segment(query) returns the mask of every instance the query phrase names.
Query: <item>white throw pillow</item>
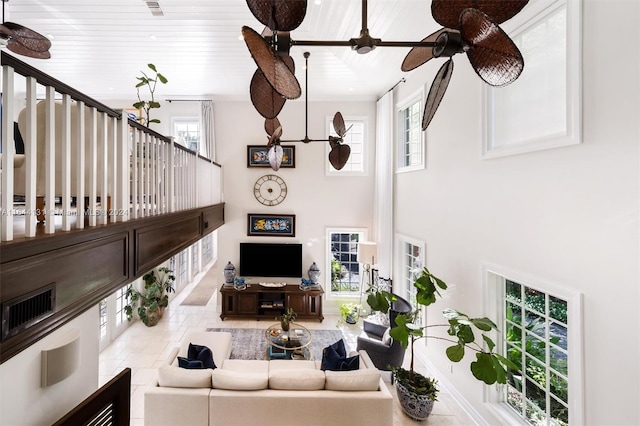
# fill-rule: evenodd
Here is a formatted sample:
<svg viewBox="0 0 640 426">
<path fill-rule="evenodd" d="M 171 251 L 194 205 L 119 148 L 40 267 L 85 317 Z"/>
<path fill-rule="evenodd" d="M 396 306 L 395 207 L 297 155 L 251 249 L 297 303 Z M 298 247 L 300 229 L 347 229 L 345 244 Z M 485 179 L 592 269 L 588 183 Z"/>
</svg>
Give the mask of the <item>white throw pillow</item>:
<svg viewBox="0 0 640 426">
<path fill-rule="evenodd" d="M 254 390 L 267 389 L 268 385 L 269 379 L 267 374 L 241 372 L 235 371 L 231 371 L 218 368 L 213 371 L 212 375 L 213 387 L 218 389 L 237 390 Z"/>
<path fill-rule="evenodd" d="M 292 390 L 323 390 L 325 383 L 325 374 L 322 370 L 308 369 L 278 370 L 270 370 L 269 375 L 269 389 Z M 292 364 L 298 363 L 296 361 L 286 361 Z"/>
<path fill-rule="evenodd" d="M 325 371 L 325 389 L 329 390 L 346 391 L 376 391 L 379 387 L 380 374 L 378 370 L 374 369 L 358 369 L 360 370 L 344 371 Z"/>
<path fill-rule="evenodd" d="M 173 366 L 162 366 L 158 371 L 158 380 L 159 386 L 166 387 L 189 388 L 212 388 L 212 369 L 186 369 Z"/>
</svg>

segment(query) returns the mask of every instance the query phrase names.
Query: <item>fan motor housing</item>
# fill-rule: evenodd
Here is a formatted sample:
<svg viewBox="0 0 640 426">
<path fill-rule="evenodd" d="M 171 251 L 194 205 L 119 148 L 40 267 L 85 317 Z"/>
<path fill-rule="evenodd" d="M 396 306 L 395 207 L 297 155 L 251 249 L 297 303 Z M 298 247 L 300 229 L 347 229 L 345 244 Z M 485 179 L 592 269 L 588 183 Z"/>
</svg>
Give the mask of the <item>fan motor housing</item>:
<svg viewBox="0 0 640 426">
<path fill-rule="evenodd" d="M 444 31 L 438 36 L 436 40 L 436 44 L 433 49 L 433 53 L 434 57 L 439 57 L 443 56 L 450 57 L 455 54 L 460 53 L 464 51 L 464 46 L 461 34 L 457 32 Z"/>
</svg>

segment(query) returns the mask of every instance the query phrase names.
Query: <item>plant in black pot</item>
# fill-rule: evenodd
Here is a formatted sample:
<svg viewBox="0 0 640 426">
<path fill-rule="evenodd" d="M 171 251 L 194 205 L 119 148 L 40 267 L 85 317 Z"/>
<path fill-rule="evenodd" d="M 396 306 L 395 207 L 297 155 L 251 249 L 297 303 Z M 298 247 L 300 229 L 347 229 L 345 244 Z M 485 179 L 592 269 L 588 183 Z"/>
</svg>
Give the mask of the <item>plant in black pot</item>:
<svg viewBox="0 0 640 426">
<path fill-rule="evenodd" d="M 431 338 L 448 341 L 454 344 L 446 349 L 446 355 L 451 362 L 458 362 L 462 360 L 467 349 L 475 352 L 476 360 L 471 362 L 470 369 L 475 378 L 489 385 L 497 383 L 506 384 L 507 370 L 518 371 L 518 366 L 494 351 L 495 343 L 487 333 L 497 329 L 496 324 L 488 318 L 473 318 L 459 311 L 448 308 L 442 312 L 448 323 L 423 326 L 418 323 L 422 308 L 435 302 L 440 294 L 438 289 L 445 290 L 447 287 L 446 283 L 429 272 L 427 268 L 423 268 L 420 274 L 413 283 L 416 290 L 417 308 L 408 313 L 401 313 L 397 315 L 390 331 L 390 337 L 399 340 L 404 348 L 410 347 L 410 369 L 398 368 L 394 369 L 396 388 L 401 405 L 406 414 L 417 420 L 425 420 L 430 413 L 438 391 L 436 381 L 414 371 L 414 341 L 424 338 Z M 445 327 L 450 338 L 425 334 L 428 328 Z M 373 298 L 384 298 L 391 302 L 393 295 L 382 291 L 382 295 L 374 294 Z M 476 340 L 475 332 L 480 332 L 482 340 Z"/>
<path fill-rule="evenodd" d="M 124 307 L 129 321 L 133 316 L 133 311 L 137 306 L 137 311 L 138 315 L 145 325 L 150 326 L 156 325 L 163 315 L 165 309 L 168 305 L 168 293 L 175 291 L 172 285 L 175 280 L 172 270 L 165 267 L 161 267 L 156 270 L 152 270 L 143 276 L 144 286 L 144 290 L 138 291 L 131 285 L 127 288 L 126 296 L 129 303 Z"/>
</svg>

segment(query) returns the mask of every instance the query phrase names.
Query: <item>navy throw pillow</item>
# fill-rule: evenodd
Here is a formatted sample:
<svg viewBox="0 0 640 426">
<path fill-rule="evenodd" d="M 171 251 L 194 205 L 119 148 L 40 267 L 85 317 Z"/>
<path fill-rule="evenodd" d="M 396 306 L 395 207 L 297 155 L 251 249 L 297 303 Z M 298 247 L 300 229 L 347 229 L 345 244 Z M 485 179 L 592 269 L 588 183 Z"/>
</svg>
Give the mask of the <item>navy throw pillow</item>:
<svg viewBox="0 0 640 426">
<path fill-rule="evenodd" d="M 345 344 L 343 339 L 340 339 L 340 340 L 329 346 L 329 347 L 333 348 L 340 357 L 346 357 L 346 351 Z"/>
<path fill-rule="evenodd" d="M 195 345 L 190 342 L 188 349 L 188 353 L 187 358 L 190 360 L 196 360 L 201 361 L 205 369 L 206 368 L 215 369 L 216 367 L 213 359 L 212 352 L 207 346 Z"/>
<path fill-rule="evenodd" d="M 198 360 L 190 360 L 187 358 L 182 357 L 178 357 L 178 364 L 180 368 L 191 369 L 203 369 L 205 368 L 202 361 Z"/>
<path fill-rule="evenodd" d="M 335 371 L 345 371 L 359 369 L 359 355 L 351 357 L 346 357 L 346 350 L 343 339 L 323 349 L 323 355 L 321 365 L 321 370 L 326 371 L 326 370 Z"/>
<path fill-rule="evenodd" d="M 354 355 L 356 356 L 345 358 L 341 358 L 338 363 L 337 370 L 335 371 L 345 371 L 358 370 L 359 368 L 359 355 Z"/>
</svg>

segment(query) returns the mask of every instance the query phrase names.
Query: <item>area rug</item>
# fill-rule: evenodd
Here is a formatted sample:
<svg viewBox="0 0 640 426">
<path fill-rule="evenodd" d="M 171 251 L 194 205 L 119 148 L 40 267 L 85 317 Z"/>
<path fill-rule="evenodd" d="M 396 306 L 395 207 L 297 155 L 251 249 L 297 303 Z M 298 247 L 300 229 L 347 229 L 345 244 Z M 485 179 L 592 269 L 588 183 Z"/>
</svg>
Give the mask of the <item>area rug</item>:
<svg viewBox="0 0 640 426">
<path fill-rule="evenodd" d="M 266 354 L 267 344 L 265 335 L 266 325 L 264 329 L 232 328 L 209 328 L 205 331 L 212 332 L 230 332 L 232 335 L 232 344 L 231 359 L 263 360 L 266 359 Z M 312 340 L 309 346 L 312 360 L 322 360 L 322 350 L 328 346 L 343 338 L 341 330 L 315 330 L 311 329 Z"/>
<path fill-rule="evenodd" d="M 206 305 L 214 293 L 219 287 L 217 275 L 218 269 L 217 264 L 214 264 L 204 275 L 182 302 L 181 305 L 202 306 Z"/>
</svg>

